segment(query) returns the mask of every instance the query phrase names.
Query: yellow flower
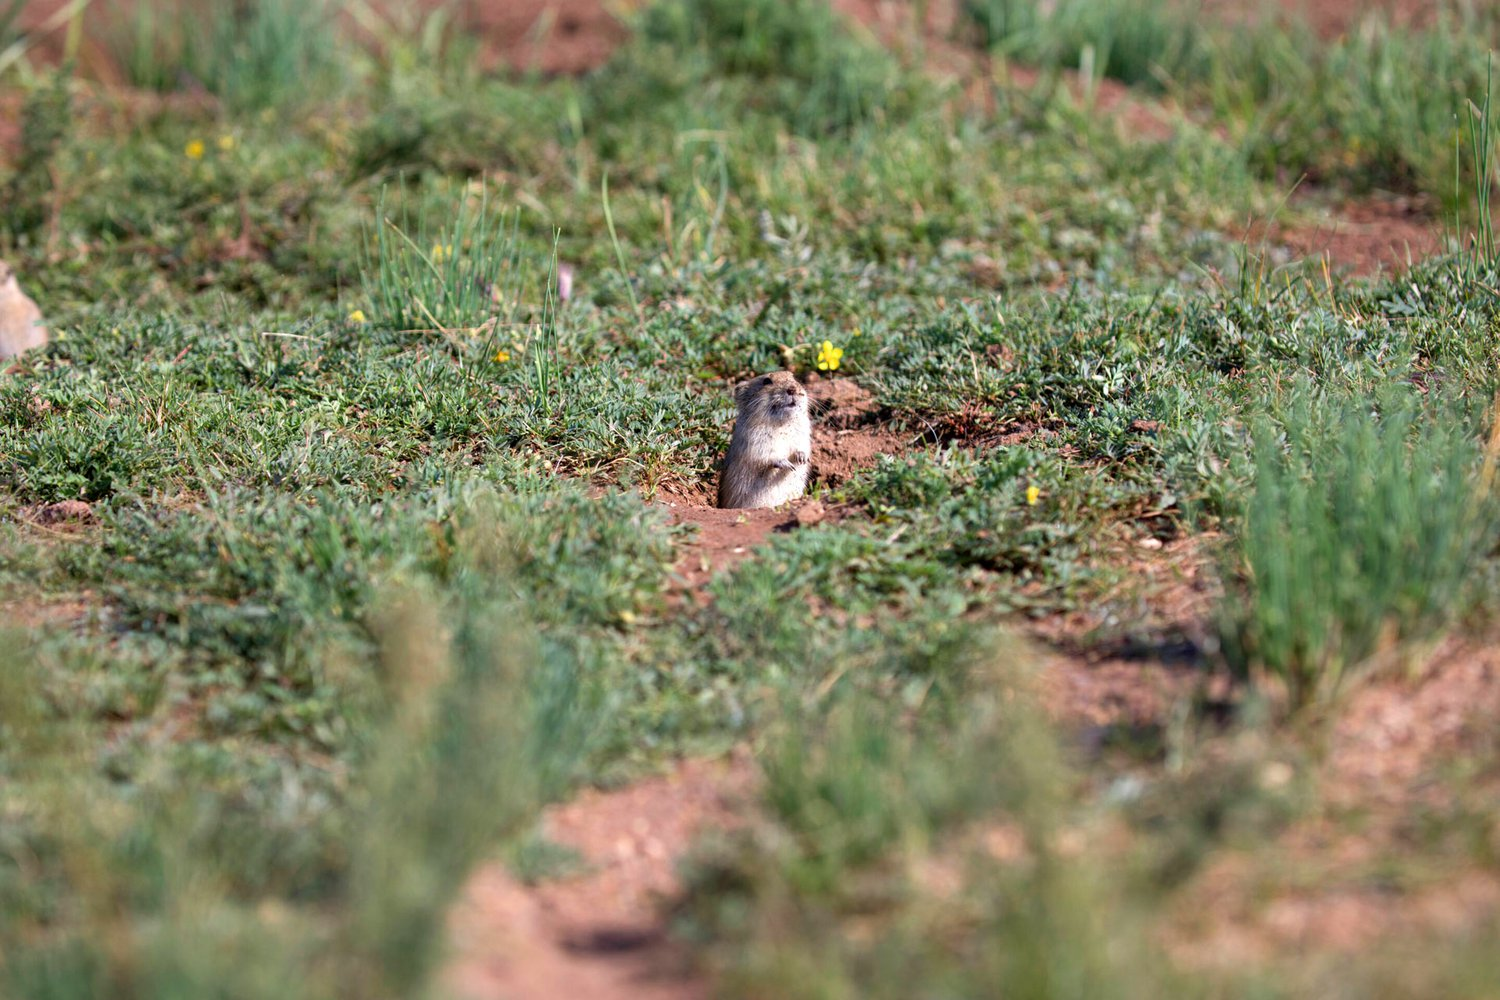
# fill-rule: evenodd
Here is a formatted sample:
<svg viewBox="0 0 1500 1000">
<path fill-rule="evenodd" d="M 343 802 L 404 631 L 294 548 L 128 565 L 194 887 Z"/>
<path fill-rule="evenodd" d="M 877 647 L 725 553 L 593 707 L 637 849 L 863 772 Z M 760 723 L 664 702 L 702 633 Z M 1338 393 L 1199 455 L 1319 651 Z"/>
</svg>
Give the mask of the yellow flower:
<svg viewBox="0 0 1500 1000">
<path fill-rule="evenodd" d="M 430 255 L 433 263 L 440 263 L 446 258 L 452 259 L 453 255 L 453 250 L 452 245 L 434 244 Z"/>
<path fill-rule="evenodd" d="M 507 350 L 502 348 L 496 350 L 493 356 L 493 361 L 497 363 L 504 363 L 509 361 L 511 356 Z"/>
<path fill-rule="evenodd" d="M 1026 490 L 1026 502 L 1028 506 L 1036 506 L 1040 495 L 1040 489 L 1034 485 L 1029 485 Z"/>
<path fill-rule="evenodd" d="M 193 139 L 188 142 L 184 148 L 184 155 L 191 160 L 201 160 L 205 152 L 205 145 L 200 139 Z"/>
<path fill-rule="evenodd" d="M 348 320 L 353 323 L 360 324 L 367 322 L 365 314 L 359 309 L 355 309 L 348 314 Z"/>
<path fill-rule="evenodd" d="M 234 136 L 229 134 L 224 134 L 219 137 L 217 144 L 219 149 L 226 152 L 230 151 L 236 146 L 236 141 Z"/>
<path fill-rule="evenodd" d="M 831 341 L 825 340 L 822 344 L 817 357 L 817 368 L 822 371 L 833 371 L 839 369 L 840 361 L 844 353 L 843 349 L 834 346 Z"/>
</svg>

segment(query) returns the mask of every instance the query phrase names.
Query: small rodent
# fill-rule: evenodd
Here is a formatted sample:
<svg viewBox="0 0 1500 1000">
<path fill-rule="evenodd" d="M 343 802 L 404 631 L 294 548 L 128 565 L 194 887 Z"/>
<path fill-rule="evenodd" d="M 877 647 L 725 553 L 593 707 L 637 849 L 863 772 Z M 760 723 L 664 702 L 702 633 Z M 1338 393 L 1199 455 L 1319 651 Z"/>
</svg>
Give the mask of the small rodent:
<svg viewBox="0 0 1500 1000">
<path fill-rule="evenodd" d="M 48 334 L 39 308 L 19 287 L 14 273 L 5 261 L 0 261 L 0 359 L 16 356 L 27 350 L 45 346 L 48 340 Z"/>
<path fill-rule="evenodd" d="M 777 371 L 742 382 L 734 391 L 737 414 L 730 445 L 721 471 L 717 504 L 719 508 L 771 508 L 804 495 L 811 453 L 811 431 L 807 392 L 789 371 Z"/>
</svg>

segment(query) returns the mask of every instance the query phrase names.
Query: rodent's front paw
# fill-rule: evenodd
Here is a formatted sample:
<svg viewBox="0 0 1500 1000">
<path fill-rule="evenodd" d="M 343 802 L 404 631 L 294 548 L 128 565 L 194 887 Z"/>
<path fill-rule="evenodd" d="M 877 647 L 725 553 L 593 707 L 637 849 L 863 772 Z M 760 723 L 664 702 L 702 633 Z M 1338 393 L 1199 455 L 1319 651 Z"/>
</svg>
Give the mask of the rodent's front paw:
<svg viewBox="0 0 1500 1000">
<path fill-rule="evenodd" d="M 792 466 L 800 466 L 807 465 L 809 461 L 809 456 L 807 452 L 800 450 L 796 450 L 791 453 L 790 458 L 790 462 Z"/>
<path fill-rule="evenodd" d="M 791 461 L 783 459 L 771 463 L 771 467 L 782 471 L 794 471 L 795 467 Z"/>
</svg>

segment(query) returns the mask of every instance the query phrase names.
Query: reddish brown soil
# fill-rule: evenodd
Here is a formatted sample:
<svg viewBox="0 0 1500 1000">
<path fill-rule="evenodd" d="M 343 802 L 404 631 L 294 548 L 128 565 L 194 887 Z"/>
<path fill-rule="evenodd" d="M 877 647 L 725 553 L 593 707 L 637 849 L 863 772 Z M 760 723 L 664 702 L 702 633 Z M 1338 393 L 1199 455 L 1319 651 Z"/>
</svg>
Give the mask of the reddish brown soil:
<svg viewBox="0 0 1500 1000">
<path fill-rule="evenodd" d="M 1489 847 L 1476 845 L 1462 822 L 1448 825 L 1461 833 L 1435 842 L 1431 820 L 1465 815 L 1471 799 L 1475 815 L 1488 815 L 1500 787 L 1500 746 L 1493 721 L 1500 716 L 1500 647 L 1467 639 L 1447 639 L 1426 660 L 1418 680 L 1395 676 L 1357 688 L 1337 710 L 1317 777 L 1321 807 L 1277 840 L 1271 872 L 1265 856 L 1226 854 L 1214 862 L 1184 904 L 1197 933 L 1177 949 L 1186 961 L 1207 964 L 1262 963 L 1278 954 L 1317 952 L 1351 953 L 1424 938 L 1462 933 L 1500 916 L 1500 880 L 1493 871 L 1475 868 L 1476 855 L 1500 851 L 1500 827 L 1488 830 Z M 1389 857 L 1411 860 L 1422 857 L 1403 885 L 1381 875 Z M 1453 780 L 1459 764 L 1477 771 L 1469 780 Z"/>
<path fill-rule="evenodd" d="M 458 8 L 472 35 L 479 39 L 489 65 L 503 65 L 522 72 L 535 71 L 548 75 L 581 73 L 601 66 L 627 35 L 624 25 L 609 11 L 616 6 L 601 0 L 468 0 Z M 423 0 L 435 6 L 439 0 Z"/>
<path fill-rule="evenodd" d="M 666 776 L 648 779 L 616 792 L 587 791 L 571 802 L 548 810 L 543 823 L 548 839 L 576 850 L 588 866 L 583 873 L 526 886 L 499 864 L 485 866 L 474 876 L 450 919 L 454 955 L 445 976 L 447 988 L 462 1000 L 534 1000 L 638 998 L 642 1000 L 691 1000 L 711 995 L 706 983 L 694 975 L 683 952 L 666 938 L 661 905 L 680 890 L 676 867 L 701 831 L 730 829 L 744 822 L 758 777 L 748 755 L 738 753 L 725 761 L 685 761 Z"/>
<path fill-rule="evenodd" d="M 1402 26 L 1419 26 L 1431 23 L 1442 4 L 1441 0 L 1278 0 L 1278 6 L 1283 13 L 1312 27 L 1322 38 L 1333 38 L 1358 28 L 1359 24 L 1370 16 L 1384 16 Z M 1261 16 L 1266 6 L 1253 0 L 1210 0 L 1205 6 L 1208 13 L 1227 20 L 1238 21 Z"/>
<path fill-rule="evenodd" d="M 1346 270 L 1357 276 L 1404 270 L 1416 261 L 1442 252 L 1444 241 L 1441 226 L 1419 201 L 1385 195 L 1343 204 L 1325 213 L 1325 222 L 1316 225 L 1293 227 L 1252 225 L 1249 230 L 1253 241 L 1265 239 L 1282 244 L 1301 258 L 1326 258 L 1334 270 Z M 1307 199 L 1298 199 L 1301 207 L 1307 208 Z"/>
<path fill-rule="evenodd" d="M 814 414 L 812 483 L 837 486 L 862 469 L 872 466 L 884 455 L 903 455 L 910 451 L 914 443 L 914 435 L 896 431 L 879 423 L 873 396 L 868 390 L 849 378 L 820 378 L 814 372 L 807 378 L 807 388 Z"/>
<path fill-rule="evenodd" d="M 1328 749 L 1326 799 L 1333 810 L 1385 805 L 1391 809 L 1379 818 L 1382 832 L 1399 836 L 1414 804 L 1440 809 L 1449 803 L 1429 798 L 1440 786 L 1425 780 L 1448 762 L 1464 757 L 1482 759 L 1486 756 L 1500 766 L 1500 739 L 1494 727 L 1500 716 L 1500 647 L 1451 638 L 1440 645 L 1429 659 L 1415 688 L 1398 677 L 1359 689 L 1339 713 Z"/>
<path fill-rule="evenodd" d="M 800 501 L 790 510 L 720 510 L 707 503 L 668 503 L 674 524 L 694 525 L 696 531 L 679 544 L 679 556 L 675 571 L 681 582 L 679 590 L 701 604 L 707 604 L 708 596 L 703 588 L 711 578 L 730 569 L 749 554 L 756 545 L 763 543 L 773 530 L 791 530 L 797 526 L 795 507 L 808 501 Z"/>
<path fill-rule="evenodd" d="M 1027 634 L 1056 651 L 1038 681 L 1042 705 L 1050 717 L 1069 728 L 1082 727 L 1085 735 L 1112 726 L 1162 726 L 1177 703 L 1214 679 L 1205 675 L 1200 651 L 1205 643 L 1219 590 L 1212 563 L 1213 536 L 1188 538 L 1162 545 L 1149 530 L 1150 521 L 1142 522 L 1141 533 L 1113 557 L 1126 571 L 1125 580 L 1115 592 L 1083 611 L 1050 617 L 1028 624 Z"/>
</svg>

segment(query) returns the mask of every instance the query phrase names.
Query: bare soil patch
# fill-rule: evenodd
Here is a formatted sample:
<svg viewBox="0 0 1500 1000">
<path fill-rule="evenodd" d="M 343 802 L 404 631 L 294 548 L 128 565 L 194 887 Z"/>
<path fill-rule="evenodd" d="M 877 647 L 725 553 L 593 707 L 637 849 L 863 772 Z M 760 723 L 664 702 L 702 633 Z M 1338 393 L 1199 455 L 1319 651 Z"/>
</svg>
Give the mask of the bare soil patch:
<svg viewBox="0 0 1500 1000">
<path fill-rule="evenodd" d="M 709 601 L 704 587 L 715 576 L 730 569 L 766 540 L 773 530 L 791 530 L 797 526 L 796 507 L 809 501 L 798 501 L 789 509 L 722 510 L 705 503 L 687 503 L 669 504 L 673 523 L 693 525 L 697 531 L 680 543 L 676 574 L 682 580 L 681 589 L 701 605 Z"/>
<path fill-rule="evenodd" d="M 1426 780 L 1437 770 L 1456 759 L 1485 760 L 1500 768 L 1500 739 L 1494 723 L 1500 716 L 1500 647 L 1457 638 L 1442 642 L 1426 664 L 1415 686 L 1399 678 L 1373 683 L 1355 692 L 1334 725 L 1325 772 L 1327 801 L 1333 810 L 1378 805 L 1386 809 L 1375 816 L 1371 831 L 1397 837 L 1407 831 L 1413 805 L 1439 809 L 1448 805 L 1441 784 Z M 1492 776 L 1500 783 L 1500 770 Z"/>
<path fill-rule="evenodd" d="M 481 42 L 484 61 L 491 68 L 502 66 L 521 72 L 535 71 L 547 75 L 573 75 L 601 67 L 627 36 L 627 29 L 611 11 L 611 5 L 601 0 L 468 0 L 459 7 L 459 14 L 469 34 Z M 440 0 L 422 0 L 430 7 L 440 6 Z"/>
<path fill-rule="evenodd" d="M 1054 652 L 1038 684 L 1044 711 L 1058 723 L 1098 736 L 1107 727 L 1148 727 L 1165 725 L 1175 705 L 1199 689 L 1224 687 L 1207 670 L 1203 654 L 1219 589 L 1210 554 L 1212 538 L 1195 537 L 1159 544 L 1152 533 L 1144 533 L 1124 545 L 1115 557 L 1126 569 L 1126 581 L 1112 594 L 1082 611 L 1048 617 L 1028 624 L 1025 633 Z"/>
<path fill-rule="evenodd" d="M 914 446 L 913 435 L 896 431 L 880 423 L 878 409 L 871 392 L 853 380 L 845 378 L 822 378 L 813 373 L 808 377 L 806 386 L 814 413 L 812 482 L 833 485 L 841 484 L 862 469 L 872 466 L 884 455 L 902 455 Z"/>
<path fill-rule="evenodd" d="M 1418 27 L 1432 23 L 1443 4 L 1438 0 L 1278 0 L 1277 6 L 1282 14 L 1299 20 L 1310 27 L 1322 38 L 1336 38 L 1358 28 L 1359 24 L 1370 16 L 1383 16 L 1402 26 Z M 1233 23 L 1244 23 L 1267 14 L 1267 6 L 1254 0 L 1211 0 L 1205 6 L 1205 12 Z"/>
<path fill-rule="evenodd" d="M 1423 200 L 1391 195 L 1376 195 L 1361 201 L 1347 201 L 1324 211 L 1324 221 L 1301 226 L 1252 225 L 1249 230 L 1252 240 L 1269 240 L 1286 246 L 1292 253 L 1303 258 L 1327 258 L 1333 267 L 1363 277 L 1382 272 L 1400 272 L 1419 260 L 1444 252 L 1442 228 Z M 1300 206 L 1306 207 L 1311 197 L 1295 199 Z"/>
<path fill-rule="evenodd" d="M 1488 830 L 1489 848 L 1465 841 L 1476 833 L 1455 817 L 1487 815 L 1500 788 L 1500 743 L 1493 724 L 1500 711 L 1500 649 L 1472 638 L 1449 638 L 1427 658 L 1418 678 L 1393 677 L 1360 686 L 1337 710 L 1317 774 L 1320 809 L 1289 828 L 1276 842 L 1272 871 L 1266 856 L 1226 854 L 1205 871 L 1182 907 L 1196 933 L 1175 948 L 1186 962 L 1217 965 L 1267 961 L 1280 953 L 1351 953 L 1468 931 L 1500 916 L 1500 876 L 1477 865 L 1477 854 L 1500 852 L 1500 827 Z M 1391 858 L 1417 860 L 1421 865 L 1393 879 L 1387 871 Z M 1444 843 L 1431 840 L 1437 828 L 1460 831 Z"/>
<path fill-rule="evenodd" d="M 580 875 L 525 886 L 498 863 L 483 867 L 472 879 L 449 921 L 454 954 L 444 978 L 449 989 L 463 1000 L 554 1000 L 558 998 L 685 1000 L 710 996 L 709 986 L 687 965 L 686 954 L 668 937 L 663 905 L 681 890 L 675 865 L 702 832 L 735 828 L 746 821 L 759 777 L 748 754 L 738 753 L 724 760 L 682 762 L 669 773 L 614 791 L 588 790 L 572 801 L 548 810 L 542 824 L 549 839 L 577 850 L 589 867 Z"/>
</svg>

